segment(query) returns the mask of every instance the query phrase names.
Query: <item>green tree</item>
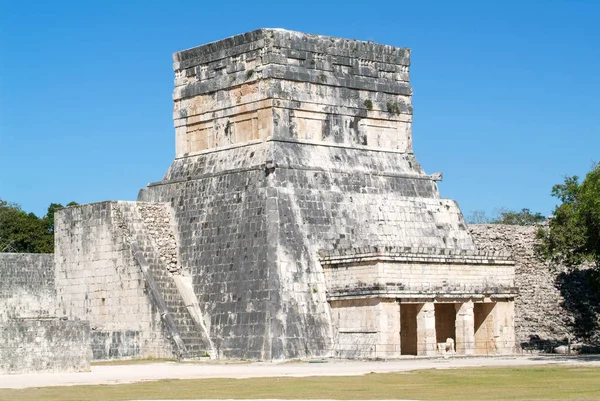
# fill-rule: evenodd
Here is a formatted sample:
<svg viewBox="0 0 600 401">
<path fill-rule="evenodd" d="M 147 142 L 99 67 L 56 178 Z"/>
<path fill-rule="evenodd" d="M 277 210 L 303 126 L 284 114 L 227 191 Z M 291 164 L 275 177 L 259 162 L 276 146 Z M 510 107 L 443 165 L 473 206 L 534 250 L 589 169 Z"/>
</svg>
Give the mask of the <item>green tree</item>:
<svg viewBox="0 0 600 401">
<path fill-rule="evenodd" d="M 534 213 L 531 213 L 530 209 L 524 208 L 518 212 L 514 211 L 510 211 L 504 210 L 499 212 L 497 217 L 490 222 L 493 224 L 518 225 L 522 226 L 526 226 L 535 225 L 543 222 L 546 218 L 538 212 Z"/>
<path fill-rule="evenodd" d="M 490 217 L 484 211 L 476 210 L 467 218 L 467 224 L 494 224 L 517 225 L 526 226 L 535 225 L 545 221 L 545 217 L 539 213 L 532 213 L 529 209 L 525 208 L 520 211 L 514 211 L 503 209 L 496 211 L 494 217 Z"/>
<path fill-rule="evenodd" d="M 52 203 L 48 208 L 47 214 L 41 218 L 32 213 L 26 213 L 19 205 L 0 199 L 0 252 L 46 253 L 52 253 L 54 250 L 54 215 L 55 211 L 63 207 L 61 204 Z M 76 205 L 74 201 L 67 205 L 69 206 Z"/>
<path fill-rule="evenodd" d="M 573 267 L 586 262 L 592 262 L 600 269 L 600 163 L 595 163 L 581 184 L 577 176 L 567 177 L 563 184 L 557 184 L 552 189 L 552 195 L 560 200 L 561 204 L 555 208 L 554 215 L 546 229 L 541 228 L 538 233 L 539 243 L 537 248 L 538 254 L 547 259 Z"/>
</svg>

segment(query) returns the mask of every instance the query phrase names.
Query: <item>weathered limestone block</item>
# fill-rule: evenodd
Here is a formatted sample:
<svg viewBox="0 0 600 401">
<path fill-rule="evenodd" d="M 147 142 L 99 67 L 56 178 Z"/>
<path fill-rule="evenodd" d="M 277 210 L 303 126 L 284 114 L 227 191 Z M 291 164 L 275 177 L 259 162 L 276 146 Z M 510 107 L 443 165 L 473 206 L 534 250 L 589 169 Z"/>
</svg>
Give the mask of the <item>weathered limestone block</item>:
<svg viewBox="0 0 600 401">
<path fill-rule="evenodd" d="M 89 371 L 90 357 L 90 331 L 89 322 L 57 319 L 57 298 L 54 275 L 54 254 L 28 254 L 0 253 L 0 374 L 50 372 Z"/>
<path fill-rule="evenodd" d="M 498 302 L 494 308 L 494 320 L 493 318 L 494 326 L 494 341 L 495 339 L 494 349 L 497 354 L 501 354 L 514 353 L 516 350 L 514 320 L 514 302 L 509 301 L 507 302 Z"/>
<path fill-rule="evenodd" d="M 266 139 L 306 140 L 339 144 L 394 149 L 404 152 L 411 151 L 412 91 L 408 82 L 409 50 L 371 43 L 275 29 L 262 29 L 174 54 L 175 86 L 174 94 L 177 156 L 191 155 L 207 149 Z"/>
<path fill-rule="evenodd" d="M 377 355 L 377 345 L 380 340 L 380 336 L 386 334 L 382 330 L 380 319 L 384 318 L 381 314 L 380 305 L 383 300 L 379 299 L 358 299 L 360 300 L 331 301 L 331 314 L 333 323 L 337 329 L 337 339 L 335 343 L 335 356 L 347 358 L 375 358 Z"/>
<path fill-rule="evenodd" d="M 396 358 L 400 353 L 400 306 L 396 299 L 382 299 L 379 305 L 380 309 L 378 321 L 379 329 L 378 345 L 376 351 L 376 358 Z"/>
<path fill-rule="evenodd" d="M 327 286 L 329 299 L 340 299 L 353 298 L 375 295 L 393 295 L 398 298 L 411 299 L 420 299 L 425 297 L 446 298 L 472 298 L 480 301 L 487 297 L 503 297 L 517 295 L 514 280 L 514 262 L 508 258 L 508 254 L 499 252 L 493 253 L 481 251 L 454 251 L 450 249 L 384 247 L 366 247 L 364 248 L 342 249 L 320 252 Z"/>
<path fill-rule="evenodd" d="M 337 329 L 338 338 L 335 346 L 336 356 L 347 358 L 393 358 L 400 355 L 400 310 L 398 302 L 394 299 L 377 298 L 363 299 L 337 301 L 331 301 L 331 314 L 334 325 Z"/>
</svg>

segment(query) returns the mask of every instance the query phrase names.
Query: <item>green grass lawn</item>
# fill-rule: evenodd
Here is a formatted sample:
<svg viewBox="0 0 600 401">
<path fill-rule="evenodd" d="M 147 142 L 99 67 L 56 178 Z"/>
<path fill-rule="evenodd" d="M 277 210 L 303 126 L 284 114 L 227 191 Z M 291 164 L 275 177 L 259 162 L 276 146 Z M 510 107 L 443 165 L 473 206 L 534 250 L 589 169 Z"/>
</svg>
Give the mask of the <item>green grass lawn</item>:
<svg viewBox="0 0 600 401">
<path fill-rule="evenodd" d="M 219 379 L 167 380 L 130 384 L 37 388 L 18 390 L 0 389 L 0 400 L 109 400 L 235 398 L 330 399 L 395 399 L 436 400 L 600 400 L 600 368 L 552 366 L 539 367 L 489 368 L 471 368 L 444 370 L 428 370 L 389 374 L 369 374 L 364 376 L 336 377 Z"/>
</svg>

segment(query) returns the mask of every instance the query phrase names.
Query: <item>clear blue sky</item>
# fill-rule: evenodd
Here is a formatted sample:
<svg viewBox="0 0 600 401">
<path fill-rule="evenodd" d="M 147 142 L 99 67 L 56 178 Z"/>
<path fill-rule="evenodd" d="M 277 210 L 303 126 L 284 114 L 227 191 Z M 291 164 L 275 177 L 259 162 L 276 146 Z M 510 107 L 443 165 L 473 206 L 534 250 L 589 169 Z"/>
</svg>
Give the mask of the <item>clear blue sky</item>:
<svg viewBox="0 0 600 401">
<path fill-rule="evenodd" d="M 43 216 L 49 203 L 90 202 L 113 199 L 134 200 L 140 187 L 162 178 L 174 156 L 174 130 L 172 124 L 173 52 L 262 27 L 275 27 L 378 42 L 412 49 L 411 79 L 414 90 L 414 149 L 427 174 L 442 170 L 441 196 L 457 200 L 466 216 L 479 209 L 491 213 L 497 208 L 520 209 L 525 207 L 549 215 L 556 202 L 550 195 L 551 187 L 568 175 L 584 176 L 593 161 L 600 161 L 600 1 L 289 1 L 78 1 L 0 1 L 0 198 L 20 204 L 26 210 Z"/>
</svg>

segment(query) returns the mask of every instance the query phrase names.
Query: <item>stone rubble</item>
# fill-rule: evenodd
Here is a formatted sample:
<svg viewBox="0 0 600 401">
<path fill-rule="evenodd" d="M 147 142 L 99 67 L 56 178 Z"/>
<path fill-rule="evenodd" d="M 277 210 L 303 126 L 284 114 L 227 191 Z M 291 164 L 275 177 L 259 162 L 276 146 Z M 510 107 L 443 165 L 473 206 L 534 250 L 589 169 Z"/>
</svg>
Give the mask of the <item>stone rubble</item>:
<svg viewBox="0 0 600 401">
<path fill-rule="evenodd" d="M 548 262 L 540 260 L 536 255 L 534 250 L 538 226 L 493 225 L 470 225 L 469 229 L 477 246 L 485 250 L 510 252 L 516 261 L 515 272 L 515 281 L 520 294 L 515 300 L 515 326 L 517 341 L 526 348 L 530 346 L 535 347 L 535 343 L 548 343 L 543 349 L 552 350 L 552 343 L 565 342 L 568 337 L 574 339 L 582 336 L 577 326 L 577 310 L 573 307 L 583 302 L 582 298 L 590 296 L 586 283 L 576 279 L 566 283 L 560 280 L 570 271 L 565 267 L 552 265 Z M 582 266 L 583 272 L 591 266 Z"/>
<path fill-rule="evenodd" d="M 178 262 L 177 243 L 174 232 L 171 225 L 171 220 L 169 216 L 169 212 L 164 205 L 158 204 L 139 203 L 138 208 L 150 236 L 154 241 L 158 248 L 161 262 L 165 263 L 167 270 L 171 273 L 176 273 L 181 271 L 181 267 Z"/>
</svg>

